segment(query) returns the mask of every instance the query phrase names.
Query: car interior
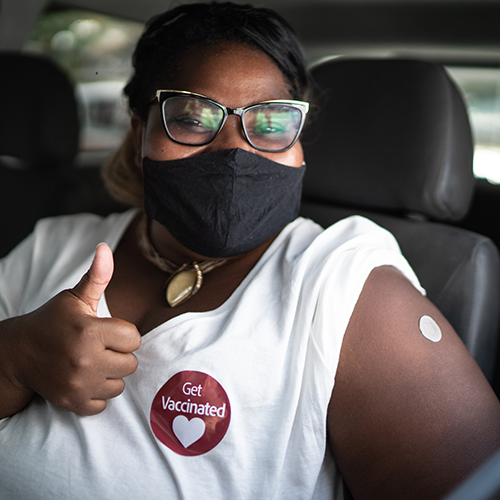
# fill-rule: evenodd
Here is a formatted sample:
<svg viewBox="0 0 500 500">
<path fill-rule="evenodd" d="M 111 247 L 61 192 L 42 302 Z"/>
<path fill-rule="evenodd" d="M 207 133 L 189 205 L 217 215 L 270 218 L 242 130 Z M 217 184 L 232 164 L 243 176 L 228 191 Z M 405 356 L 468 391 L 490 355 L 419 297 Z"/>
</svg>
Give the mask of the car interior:
<svg viewBox="0 0 500 500">
<path fill-rule="evenodd" d="M 267 0 L 258 4 L 274 9 L 289 21 L 302 41 L 314 80 L 310 118 L 302 137 L 307 165 L 301 214 L 326 227 L 349 215 L 358 214 L 370 218 L 393 233 L 428 294 L 457 331 L 495 391 L 500 396 L 500 225 L 497 220 L 500 198 L 500 3 L 491 0 Z M 122 2 L 118 0 L 0 0 L 0 196 L 3 236 L 0 242 L 0 258 L 28 235 L 39 218 L 89 211 L 102 215 L 126 209 L 105 192 L 99 169 L 128 129 L 120 89 L 128 76 L 130 53 L 146 19 L 170 6 L 158 0 Z M 500 453 L 446 498 L 450 500 L 500 498 Z"/>
</svg>

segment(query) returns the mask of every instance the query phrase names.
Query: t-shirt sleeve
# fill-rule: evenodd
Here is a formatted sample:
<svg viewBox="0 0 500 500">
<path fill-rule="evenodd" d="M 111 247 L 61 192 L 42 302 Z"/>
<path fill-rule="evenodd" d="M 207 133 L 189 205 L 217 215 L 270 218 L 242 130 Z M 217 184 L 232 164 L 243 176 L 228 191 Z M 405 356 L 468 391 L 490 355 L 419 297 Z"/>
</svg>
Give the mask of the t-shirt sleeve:
<svg viewBox="0 0 500 500">
<path fill-rule="evenodd" d="M 31 234 L 17 246 L 6 256 L 0 260 L 0 321 L 17 315 L 29 279 L 32 261 L 34 244 L 34 235 Z"/>
<path fill-rule="evenodd" d="M 42 219 L 37 222 L 33 232 L 8 255 L 0 261 L 0 320 L 29 312 L 39 307 L 61 291 L 75 286 L 89 267 L 94 255 L 96 246 L 100 242 L 107 242 L 113 250 L 135 212 L 131 210 L 122 214 L 113 214 L 105 218 L 92 214 L 81 214 Z"/>
<path fill-rule="evenodd" d="M 325 383 L 333 385 L 344 335 L 356 304 L 366 281 L 373 269 L 382 266 L 392 266 L 400 270 L 421 293 L 425 295 L 425 290 L 421 287 L 417 277 L 400 251 L 398 243 L 391 233 L 365 218 L 356 216 L 341 221 L 323 232 L 316 240 L 313 245 L 317 247 L 314 251 L 321 257 L 313 262 L 316 270 L 311 269 L 311 275 L 320 276 L 316 285 L 316 304 L 310 332 L 310 343 L 314 352 L 315 363 L 323 365 L 323 369 L 331 375 Z"/>
</svg>

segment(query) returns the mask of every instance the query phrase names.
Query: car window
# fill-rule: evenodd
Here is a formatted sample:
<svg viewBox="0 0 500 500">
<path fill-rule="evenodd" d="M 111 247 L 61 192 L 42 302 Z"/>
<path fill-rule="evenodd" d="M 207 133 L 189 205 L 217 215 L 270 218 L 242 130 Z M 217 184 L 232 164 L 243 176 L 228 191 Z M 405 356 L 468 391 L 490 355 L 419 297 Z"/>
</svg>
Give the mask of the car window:
<svg viewBox="0 0 500 500">
<path fill-rule="evenodd" d="M 66 71 L 74 83 L 78 102 L 81 122 L 81 135 L 80 148 L 84 151 L 98 151 L 114 149 L 120 142 L 129 125 L 129 115 L 122 94 L 123 87 L 131 72 L 131 57 L 135 44 L 144 26 L 139 23 L 91 12 L 72 10 L 53 10 L 46 12 L 39 17 L 24 48 L 25 51 L 43 54 L 50 57 Z"/>
<path fill-rule="evenodd" d="M 462 90 L 466 103 L 475 141 L 474 170 L 476 177 L 483 178 L 494 184 L 500 184 L 500 68 L 448 67 L 449 72 Z"/>
</svg>

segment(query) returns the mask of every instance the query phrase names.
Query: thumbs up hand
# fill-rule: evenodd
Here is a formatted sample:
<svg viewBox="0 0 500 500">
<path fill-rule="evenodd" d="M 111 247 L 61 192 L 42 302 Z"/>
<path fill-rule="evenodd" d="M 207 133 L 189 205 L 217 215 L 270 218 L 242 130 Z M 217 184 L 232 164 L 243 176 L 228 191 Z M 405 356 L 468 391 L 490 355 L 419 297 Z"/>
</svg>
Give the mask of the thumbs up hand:
<svg viewBox="0 0 500 500">
<path fill-rule="evenodd" d="M 0 356 L 0 400 L 4 397 L 4 409 L 0 406 L 0 416 L 17 412 L 32 398 L 35 392 L 65 411 L 71 411 L 81 415 L 93 415 L 105 410 L 107 400 L 122 393 L 125 385 L 123 379 L 137 369 L 137 360 L 133 352 L 139 348 L 142 339 L 135 325 L 116 318 L 98 318 L 96 313 L 99 301 L 113 275 L 113 256 L 109 246 L 102 244 L 97 247 L 94 260 L 89 270 L 72 290 L 63 291 L 32 313 L 7 320 L 0 324 L 0 348 L 4 354 Z"/>
<path fill-rule="evenodd" d="M 97 246 L 95 256 L 88 272 L 84 275 L 79 283 L 70 291 L 79 298 L 91 308 L 93 313 L 97 315 L 97 310 L 98 304 L 113 275 L 114 266 L 113 255 L 110 248 L 106 244 L 102 243 Z"/>
</svg>

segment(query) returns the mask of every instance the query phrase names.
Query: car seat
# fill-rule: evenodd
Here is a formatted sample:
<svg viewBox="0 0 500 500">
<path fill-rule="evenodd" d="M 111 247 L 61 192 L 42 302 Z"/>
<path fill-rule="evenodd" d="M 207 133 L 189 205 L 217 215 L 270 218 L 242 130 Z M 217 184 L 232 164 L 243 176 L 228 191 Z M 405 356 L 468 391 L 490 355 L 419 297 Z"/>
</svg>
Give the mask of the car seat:
<svg viewBox="0 0 500 500">
<path fill-rule="evenodd" d="M 18 243 L 31 232 L 37 220 L 43 217 L 87 211 L 105 215 L 113 211 L 127 208 L 113 201 L 105 190 L 100 174 L 100 164 L 77 168 L 75 158 L 78 151 L 80 128 L 78 108 L 72 83 L 63 71 L 47 58 L 16 52 L 0 52 L 0 65 L 2 77 L 0 81 L 0 184 L 0 225 L 2 232 L 0 243 L 0 257 L 4 256 Z"/>
<path fill-rule="evenodd" d="M 355 59 L 333 58 L 317 65 L 311 70 L 316 84 L 314 102 L 318 105 L 302 139 L 307 164 L 301 213 L 326 227 L 340 219 L 353 214 L 364 215 L 391 231 L 397 239 L 403 253 L 415 271 L 428 295 L 454 327 L 490 382 L 493 378 L 499 323 L 500 271 L 498 250 L 489 238 L 446 224 L 466 215 L 473 193 L 474 180 L 472 170 L 473 148 L 470 126 L 462 97 L 442 66 L 430 62 L 396 59 Z"/>
<path fill-rule="evenodd" d="M 61 213 L 62 170 L 72 163 L 77 152 L 79 128 L 77 109 L 72 86 L 62 71 L 47 59 L 11 52 L 0 52 L 0 65 L 2 76 L 0 80 L 0 183 L 0 223 L 2 230 L 2 237 L 0 241 L 0 257 L 4 255 L 31 231 L 38 218 Z"/>
</svg>

